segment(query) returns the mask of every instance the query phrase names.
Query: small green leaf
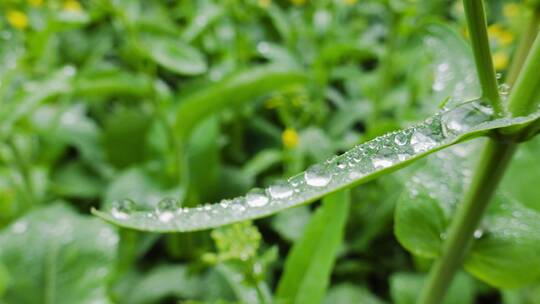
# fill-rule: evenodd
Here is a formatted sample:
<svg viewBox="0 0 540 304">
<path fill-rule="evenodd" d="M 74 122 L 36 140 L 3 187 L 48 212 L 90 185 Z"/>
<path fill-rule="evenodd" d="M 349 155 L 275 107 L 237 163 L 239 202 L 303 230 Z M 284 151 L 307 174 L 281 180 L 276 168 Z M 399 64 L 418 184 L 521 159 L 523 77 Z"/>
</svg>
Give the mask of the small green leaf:
<svg viewBox="0 0 540 304">
<path fill-rule="evenodd" d="M 499 189 L 479 228 L 475 233 L 475 240 L 464 262 L 464 268 L 477 277 L 495 286 L 509 288 L 518 287 L 540 278 L 540 237 L 537 232 L 540 228 L 540 213 L 525 206 L 535 204 L 538 198 L 534 196 L 534 203 L 523 204 L 514 198 L 519 197 L 527 200 L 529 196 L 520 194 L 522 187 L 517 187 L 506 179 Z M 410 251 L 420 256 L 432 258 L 439 256 L 441 246 L 446 236 L 446 231 L 467 187 L 474 164 L 468 155 L 473 155 L 478 149 L 478 145 L 465 145 L 444 151 L 429 158 L 427 162 L 408 184 L 408 189 L 400 199 L 395 214 L 395 231 L 400 243 Z M 528 174 L 536 175 L 535 170 L 526 170 L 519 173 L 520 179 L 529 180 Z M 523 166 L 520 159 L 515 165 Z M 515 172 L 511 163 L 510 172 Z"/>
<path fill-rule="evenodd" d="M 115 229 L 91 218 L 80 216 L 62 204 L 54 204 L 49 207 L 32 211 L 3 230 L 0 236 L 0 262 L 5 265 L 12 280 L 6 291 L 4 298 L 8 303 L 32 304 L 37 303 L 103 303 L 108 301 L 107 292 L 107 280 L 115 260 L 118 238 Z"/>
<path fill-rule="evenodd" d="M 340 191 L 324 198 L 322 207 L 318 209 L 306 228 L 304 235 L 295 243 L 286 260 L 283 274 L 277 288 L 276 299 L 279 303 L 321 303 L 330 280 L 330 275 L 344 236 L 344 231 L 350 203 L 350 191 Z"/>
<path fill-rule="evenodd" d="M 146 49 L 149 57 L 162 67 L 173 72 L 184 75 L 196 75 L 204 73 L 207 69 L 207 62 L 200 51 L 177 38 L 154 35 L 145 35 L 142 40 L 142 47 Z"/>
<path fill-rule="evenodd" d="M 468 139 L 484 135 L 491 130 L 511 125 L 530 123 L 540 117 L 540 111 L 527 117 L 490 119 L 490 109 L 476 102 L 469 102 L 451 110 L 446 110 L 412 127 L 385 135 L 360 145 L 339 156 L 333 158 L 321 164 L 316 165 L 304 172 L 271 186 L 265 190 L 256 189 L 245 196 L 223 201 L 219 203 L 195 208 L 179 208 L 165 221 L 161 220 L 157 211 L 149 210 L 134 210 L 128 216 L 116 217 L 109 211 L 92 211 L 97 215 L 117 225 L 143 230 L 165 232 L 177 232 L 201 230 L 269 215 L 291 207 L 311 202 L 331 193 L 363 183 L 403 167 L 422 157 L 444 148 Z"/>
</svg>

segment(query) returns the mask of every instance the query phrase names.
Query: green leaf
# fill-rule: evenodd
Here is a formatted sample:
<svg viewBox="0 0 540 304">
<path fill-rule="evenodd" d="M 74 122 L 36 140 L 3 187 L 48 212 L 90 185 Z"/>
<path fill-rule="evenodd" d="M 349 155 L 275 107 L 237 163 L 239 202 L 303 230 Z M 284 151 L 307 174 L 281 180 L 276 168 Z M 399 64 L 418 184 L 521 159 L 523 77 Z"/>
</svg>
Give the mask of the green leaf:
<svg viewBox="0 0 540 304">
<path fill-rule="evenodd" d="M 424 274 L 408 273 L 394 273 L 390 279 L 390 284 L 392 303 L 397 304 L 415 304 L 425 282 L 426 277 Z M 458 273 L 453 281 L 445 298 L 441 303 L 444 304 L 470 304 L 474 303 L 474 282 L 471 277 L 463 273 Z"/>
<path fill-rule="evenodd" d="M 491 119 L 489 109 L 475 101 L 471 101 L 451 110 L 446 110 L 412 127 L 385 135 L 360 145 L 343 154 L 311 168 L 304 172 L 290 178 L 285 182 L 275 184 L 264 190 L 255 190 L 244 197 L 239 197 L 229 200 L 224 200 L 219 203 L 195 208 L 181 208 L 164 217 L 159 216 L 159 210 L 131 210 L 127 216 L 114 217 L 110 211 L 92 211 L 97 215 L 117 225 L 143 230 L 166 232 L 176 232 L 201 230 L 269 215 L 291 207 L 311 202 L 336 191 L 363 183 L 403 167 L 424 156 L 462 141 L 483 135 L 494 129 L 516 124 L 526 124 L 540 117 L 540 111 L 527 117 Z M 166 221 L 158 220 L 165 217 Z"/>
<path fill-rule="evenodd" d="M 151 59 L 164 68 L 173 72 L 184 75 L 196 75 L 204 73 L 207 69 L 207 62 L 200 51 L 177 38 L 154 35 L 145 35 L 142 40 L 142 46 L 146 51 Z"/>
<path fill-rule="evenodd" d="M 122 96 L 144 96 L 148 95 L 152 92 L 153 84 L 152 79 L 144 74 L 137 74 L 117 69 L 109 69 L 111 70 L 99 71 L 94 71 L 82 74 L 75 80 L 74 87 L 75 93 L 81 96 L 88 97 L 99 97 Z"/>
<path fill-rule="evenodd" d="M 27 214 L 3 230 L 0 236 L 0 262 L 5 265 L 9 274 L 11 281 L 7 288 L 4 298 L 8 303 L 60 303 L 103 303 L 108 301 L 106 293 L 107 281 L 115 259 L 118 237 L 113 228 L 93 219 L 78 215 L 62 204 L 54 204 L 46 208 L 36 210 Z"/>
<path fill-rule="evenodd" d="M 330 275 L 344 237 L 344 231 L 350 203 L 350 191 L 341 191 L 324 198 L 322 207 L 318 209 L 308 225 L 303 236 L 295 243 L 288 256 L 284 267 L 284 271 L 277 288 L 276 298 L 279 303 L 320 303 L 324 296 L 330 280 Z"/>
<path fill-rule="evenodd" d="M 275 66 L 261 66 L 238 73 L 226 79 L 185 97 L 180 100 L 181 103 L 177 110 L 175 128 L 180 138 L 183 139 L 187 138 L 197 123 L 201 122 L 207 117 L 227 107 L 250 101 L 257 97 L 288 86 L 305 83 L 306 77 L 303 72 L 293 69 L 283 68 Z"/>
<path fill-rule="evenodd" d="M 509 288 L 518 287 L 540 278 L 540 237 L 538 233 L 540 226 L 540 213 L 525 206 L 532 203 L 521 204 L 515 197 L 529 198 L 520 193 L 521 188 L 511 188 L 515 184 L 506 180 L 499 189 L 479 228 L 475 233 L 475 240 L 464 262 L 465 269 L 480 279 L 495 286 Z M 478 145 L 458 146 L 430 157 L 426 163 L 407 185 L 408 189 L 400 199 L 395 214 L 395 231 L 400 243 L 411 252 L 420 256 L 433 258 L 438 256 L 449 224 L 467 187 L 472 173 L 469 168 L 474 168 L 473 160 L 466 155 L 474 155 L 478 149 Z M 535 170 L 527 170 L 507 178 L 521 178 L 526 181 L 530 173 L 536 175 Z M 521 160 L 515 164 L 522 167 Z M 514 171 L 512 162 L 510 172 Z M 538 201 L 536 196 L 534 202 Z"/>
</svg>

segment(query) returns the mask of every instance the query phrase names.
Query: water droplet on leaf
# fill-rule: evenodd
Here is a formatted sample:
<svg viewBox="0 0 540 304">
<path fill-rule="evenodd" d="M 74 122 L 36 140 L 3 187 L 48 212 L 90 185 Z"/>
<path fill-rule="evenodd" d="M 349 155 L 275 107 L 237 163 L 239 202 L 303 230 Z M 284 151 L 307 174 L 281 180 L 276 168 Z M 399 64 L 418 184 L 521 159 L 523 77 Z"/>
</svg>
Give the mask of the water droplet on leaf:
<svg viewBox="0 0 540 304">
<path fill-rule="evenodd" d="M 268 191 L 271 197 L 275 199 L 281 199 L 286 198 L 292 195 L 293 191 L 293 190 L 288 183 L 284 182 L 278 182 L 278 183 L 271 185 L 268 189 Z"/>
<path fill-rule="evenodd" d="M 115 201 L 112 204 L 112 206 L 111 213 L 114 218 L 122 220 L 123 219 L 128 219 L 133 211 L 135 210 L 135 203 L 131 200 L 126 198 L 121 200 Z"/>
<path fill-rule="evenodd" d="M 267 204 L 269 200 L 264 191 L 264 190 L 256 188 L 247 193 L 246 198 L 246 202 L 249 206 L 254 207 L 261 207 Z"/>
<path fill-rule="evenodd" d="M 331 180 L 331 173 L 327 172 L 326 168 L 321 165 L 314 165 L 307 170 L 305 171 L 304 176 L 306 183 L 311 186 L 318 187 L 323 187 L 329 184 Z"/>
<path fill-rule="evenodd" d="M 174 218 L 174 213 L 178 210 L 179 206 L 178 201 L 172 198 L 165 198 L 158 203 L 156 209 L 156 213 L 160 221 L 164 222 L 168 222 L 172 219 Z"/>
</svg>

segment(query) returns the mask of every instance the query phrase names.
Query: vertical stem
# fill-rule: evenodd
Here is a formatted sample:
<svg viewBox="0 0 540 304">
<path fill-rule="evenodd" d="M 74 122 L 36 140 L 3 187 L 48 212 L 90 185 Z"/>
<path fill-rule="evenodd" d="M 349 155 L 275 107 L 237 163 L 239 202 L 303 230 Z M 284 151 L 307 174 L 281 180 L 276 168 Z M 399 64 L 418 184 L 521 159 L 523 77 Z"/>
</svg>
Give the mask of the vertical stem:
<svg viewBox="0 0 540 304">
<path fill-rule="evenodd" d="M 524 67 L 517 78 L 517 82 L 510 95 L 508 109 L 513 117 L 527 115 L 538 105 L 537 93 L 539 89 L 540 81 L 540 36 L 537 35 L 529 55 L 525 61 Z"/>
<path fill-rule="evenodd" d="M 487 32 L 487 26 L 484 7 L 482 0 L 464 0 L 463 2 L 466 16 L 469 34 L 473 50 L 477 72 L 481 85 L 483 97 L 487 99 L 492 105 L 497 115 L 502 116 L 504 112 L 498 91 L 498 87 L 492 60 Z"/>
<path fill-rule="evenodd" d="M 516 144 L 489 140 L 483 151 L 480 163 L 477 166 L 473 180 L 462 204 L 449 229 L 448 238 L 443 246 L 441 258 L 435 262 L 430 272 L 427 285 L 425 285 L 418 303 L 429 304 L 441 303 L 456 271 L 460 268 L 464 256 L 482 216 L 492 197 L 498 184 L 502 177 L 515 149 Z"/>
<path fill-rule="evenodd" d="M 528 53 L 536 37 L 540 22 L 540 9 L 535 8 L 532 15 L 527 28 L 521 39 L 518 47 L 513 57 L 512 63 L 505 81 L 510 85 L 513 85 L 517 78 L 522 67 L 524 63 Z"/>
</svg>

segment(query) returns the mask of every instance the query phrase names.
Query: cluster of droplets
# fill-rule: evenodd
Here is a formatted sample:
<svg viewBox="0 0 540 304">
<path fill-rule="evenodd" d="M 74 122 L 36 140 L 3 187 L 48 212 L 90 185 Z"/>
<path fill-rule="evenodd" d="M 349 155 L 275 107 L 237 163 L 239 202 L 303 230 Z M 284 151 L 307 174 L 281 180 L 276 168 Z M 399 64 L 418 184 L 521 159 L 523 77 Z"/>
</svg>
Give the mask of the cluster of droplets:
<svg viewBox="0 0 540 304">
<path fill-rule="evenodd" d="M 451 143 L 458 136 L 492 119 L 493 111 L 478 100 L 465 103 L 453 109 L 446 110 L 415 126 L 379 137 L 357 146 L 340 156 L 332 158 L 325 162 L 314 165 L 301 174 L 292 177 L 285 181 L 279 181 L 264 189 L 256 188 L 241 197 L 223 200 L 216 204 L 199 206 L 191 208 L 184 208 L 175 199 L 165 199 L 159 202 L 154 210 L 149 212 L 136 210 L 133 201 L 126 199 L 114 202 L 110 214 L 117 220 L 124 221 L 143 218 L 148 227 L 155 227 L 155 221 L 163 223 L 163 230 L 179 231 L 226 224 L 231 222 L 263 216 L 304 202 L 316 199 L 334 190 L 358 181 L 363 178 L 417 157 L 447 143 Z"/>
</svg>

